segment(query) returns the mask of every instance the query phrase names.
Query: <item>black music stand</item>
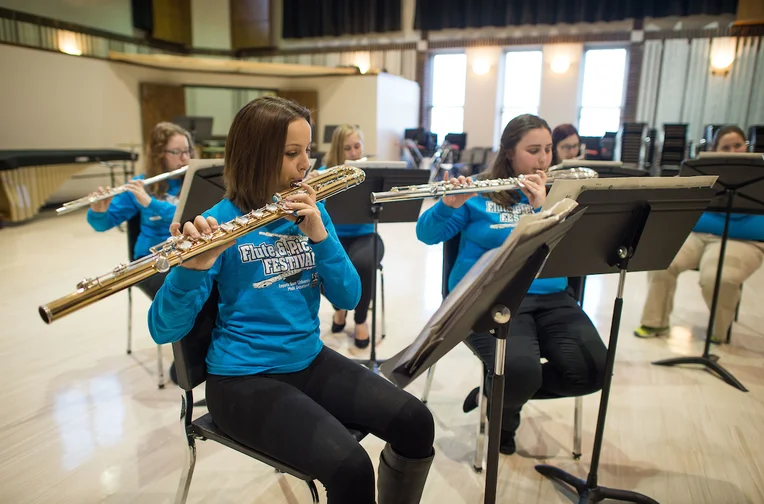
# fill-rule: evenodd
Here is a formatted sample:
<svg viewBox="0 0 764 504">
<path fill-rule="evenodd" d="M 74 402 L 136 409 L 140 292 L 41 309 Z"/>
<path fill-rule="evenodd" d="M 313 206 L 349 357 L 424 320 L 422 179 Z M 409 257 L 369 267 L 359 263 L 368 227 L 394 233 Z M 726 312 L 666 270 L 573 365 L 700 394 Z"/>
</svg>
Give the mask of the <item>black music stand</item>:
<svg viewBox="0 0 764 504">
<path fill-rule="evenodd" d="M 424 184 L 428 182 L 429 172 L 422 170 L 383 168 L 365 170 L 366 180 L 352 191 L 345 191 L 325 200 L 325 206 L 334 224 L 374 224 L 374 233 L 378 236 L 378 223 L 416 222 L 421 211 L 422 200 L 416 200 L 397 202 L 383 213 L 384 205 L 371 203 L 371 193 L 388 191 L 393 187 Z M 376 285 L 377 271 L 376 260 L 371 279 L 372 299 L 372 317 L 370 358 L 359 362 L 377 373 L 380 362 L 376 357 L 377 290 Z M 374 259 L 378 258 L 377 238 L 373 243 Z"/>
<path fill-rule="evenodd" d="M 497 340 L 495 371 L 491 379 L 491 395 L 492 413 L 489 420 L 488 449 L 484 503 L 491 504 L 496 502 L 500 434 L 503 411 L 505 349 L 512 314 L 516 312 L 526 293 L 550 252 L 584 213 L 579 211 L 578 215 L 561 222 L 556 222 L 546 229 L 531 236 L 523 236 L 504 261 L 495 254 L 491 261 L 482 265 L 476 264 L 444 301 L 453 301 L 459 309 L 459 314 L 448 321 L 449 327 L 445 328 L 443 319 L 457 311 L 441 307 L 429 324 L 430 330 L 426 329 L 414 343 L 383 364 L 381 370 L 397 387 L 404 388 L 447 353 L 465 339 L 472 332 L 491 332 Z M 468 277 L 477 269 L 492 272 L 486 277 L 479 295 L 470 295 L 463 287 L 470 286 Z M 513 239 L 511 234 L 505 243 Z"/>
<path fill-rule="evenodd" d="M 543 475 L 572 486 L 580 496 L 579 504 L 588 504 L 610 499 L 627 502 L 657 504 L 653 499 L 635 492 L 598 486 L 597 472 L 602 444 L 623 302 L 623 291 L 627 271 L 666 270 L 715 193 L 711 186 L 714 178 L 697 177 L 706 181 L 705 187 L 688 187 L 676 178 L 652 179 L 653 187 L 632 189 L 617 185 L 612 188 L 584 180 L 584 189 L 577 198 L 580 208 L 586 208 L 586 213 L 574 229 L 563 238 L 549 258 L 538 278 L 572 277 L 597 274 L 619 273 L 619 280 L 612 318 L 603 384 L 589 474 L 586 482 L 554 466 L 542 464 L 535 467 Z M 587 183 L 594 190 L 585 190 Z"/>
<path fill-rule="evenodd" d="M 667 366 L 686 364 L 700 364 L 716 374 L 728 384 L 744 392 L 749 391 L 733 375 L 718 363 L 719 356 L 710 354 L 710 345 L 714 327 L 728 234 L 731 213 L 764 214 L 764 155 L 722 155 L 716 154 L 685 161 L 681 165 L 680 176 L 715 175 L 719 177 L 715 186 L 716 196 L 707 210 L 725 213 L 725 223 L 721 241 L 720 253 L 703 355 L 694 357 L 681 357 L 656 361 L 652 364 Z"/>
</svg>

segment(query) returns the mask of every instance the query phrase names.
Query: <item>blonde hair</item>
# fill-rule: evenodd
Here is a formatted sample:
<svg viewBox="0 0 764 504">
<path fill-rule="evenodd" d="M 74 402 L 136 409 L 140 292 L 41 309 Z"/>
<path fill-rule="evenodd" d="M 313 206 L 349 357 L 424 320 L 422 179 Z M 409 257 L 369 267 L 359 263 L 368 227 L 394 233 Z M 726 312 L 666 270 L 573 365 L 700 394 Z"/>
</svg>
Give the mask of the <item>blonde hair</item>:
<svg viewBox="0 0 764 504">
<path fill-rule="evenodd" d="M 190 157 L 194 158 L 194 145 L 190 133 L 183 128 L 175 124 L 168 122 L 160 122 L 153 129 L 150 140 L 147 146 L 146 162 L 146 178 L 157 176 L 167 171 L 163 161 L 166 147 L 170 139 L 175 135 L 182 135 L 186 137 L 191 153 Z M 169 183 L 165 180 L 146 187 L 146 191 L 150 194 L 157 197 L 163 197 L 166 193 L 169 187 Z"/>
<path fill-rule="evenodd" d="M 326 157 L 325 166 L 328 168 L 345 163 L 344 145 L 345 141 L 349 135 L 356 133 L 363 144 L 364 141 L 363 134 L 360 128 L 356 126 L 348 124 L 343 124 L 336 127 L 333 133 L 332 138 L 331 146 Z"/>
</svg>

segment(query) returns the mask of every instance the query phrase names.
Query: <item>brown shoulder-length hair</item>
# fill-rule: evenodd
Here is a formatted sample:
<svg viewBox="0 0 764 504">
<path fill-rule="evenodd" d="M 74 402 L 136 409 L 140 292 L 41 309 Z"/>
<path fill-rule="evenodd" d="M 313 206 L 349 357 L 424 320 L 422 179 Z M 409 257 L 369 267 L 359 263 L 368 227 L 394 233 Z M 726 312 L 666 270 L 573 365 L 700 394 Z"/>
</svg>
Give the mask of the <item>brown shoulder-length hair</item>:
<svg viewBox="0 0 764 504">
<path fill-rule="evenodd" d="M 260 208 L 269 202 L 277 186 L 282 165 L 288 128 L 293 121 L 304 118 L 310 125 L 311 115 L 309 110 L 293 101 L 275 96 L 263 96 L 248 103 L 234 117 L 226 141 L 223 177 L 226 189 L 225 197 L 231 200 L 238 209 L 245 213 Z"/>
<path fill-rule="evenodd" d="M 354 133 L 357 133 L 361 142 L 364 142 L 362 130 L 358 127 L 350 124 L 343 124 L 336 127 L 332 135 L 332 139 L 331 146 L 326 158 L 325 165 L 328 168 L 343 164 L 346 160 L 344 150 L 344 143 L 348 136 Z"/>
<path fill-rule="evenodd" d="M 575 135 L 580 139 L 580 136 L 577 129 L 571 124 L 564 124 L 556 126 L 552 132 L 552 165 L 560 164 L 560 160 L 557 151 L 557 147 L 559 143 L 570 136 Z"/>
<path fill-rule="evenodd" d="M 186 137 L 191 153 L 190 157 L 194 157 L 194 145 L 190 133 L 183 128 L 175 124 L 168 122 L 160 122 L 153 129 L 150 140 L 147 146 L 147 163 L 145 177 L 150 178 L 165 173 L 167 169 L 163 161 L 166 147 L 170 139 L 176 135 L 182 135 Z M 165 195 L 169 186 L 168 181 L 164 180 L 146 187 L 146 191 L 154 196 L 161 198 Z"/>
<path fill-rule="evenodd" d="M 741 128 L 736 125 L 726 125 L 721 127 L 714 136 L 711 148 L 711 151 L 717 151 L 719 142 L 723 136 L 732 133 L 737 133 L 742 139 L 744 143 L 746 140 L 746 136 L 744 132 Z"/>
<path fill-rule="evenodd" d="M 551 129 L 546 121 L 534 115 L 524 114 L 511 119 L 505 128 L 501 136 L 499 152 L 492 165 L 479 175 L 480 180 L 503 178 L 518 177 L 510 160 L 518 143 L 529 131 L 543 127 L 551 133 Z M 488 192 L 488 197 L 495 202 L 509 208 L 519 201 L 518 191 Z"/>
</svg>

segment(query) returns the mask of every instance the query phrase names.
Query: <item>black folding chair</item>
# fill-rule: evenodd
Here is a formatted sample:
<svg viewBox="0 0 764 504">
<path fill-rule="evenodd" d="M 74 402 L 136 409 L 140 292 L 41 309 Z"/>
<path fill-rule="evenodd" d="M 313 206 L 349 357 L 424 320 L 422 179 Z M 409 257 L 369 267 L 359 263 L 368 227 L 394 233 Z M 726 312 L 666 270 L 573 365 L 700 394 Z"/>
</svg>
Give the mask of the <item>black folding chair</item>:
<svg viewBox="0 0 764 504">
<path fill-rule="evenodd" d="M 209 297 L 198 315 L 193 328 L 184 338 L 172 344 L 175 360 L 178 384 L 185 392 L 181 402 L 181 416 L 188 446 L 186 467 L 180 478 L 175 503 L 182 504 L 186 502 L 196 461 L 196 440 L 212 440 L 275 468 L 279 472 L 289 474 L 308 483 L 314 504 L 319 502 L 319 496 L 314 477 L 284 463 L 246 446 L 230 438 L 217 427 L 209 413 L 193 420 L 193 389 L 206 381 L 206 356 L 217 317 L 219 295 L 215 284 Z M 357 430 L 347 429 L 360 442 L 367 434 Z"/>
<path fill-rule="evenodd" d="M 485 439 L 487 423 L 487 402 L 484 396 L 483 386 L 484 382 L 485 366 L 483 366 L 478 395 L 479 422 L 477 427 L 476 446 L 474 457 L 473 467 L 476 472 L 481 472 L 486 444 Z M 448 280 L 458 254 L 461 234 L 457 235 L 443 243 L 442 294 L 444 299 L 449 293 Z M 582 396 L 576 396 L 574 410 L 574 424 L 573 455 L 574 459 L 580 458 L 582 453 L 581 447 L 582 437 Z M 576 301 L 582 306 L 585 283 L 585 277 L 572 277 L 568 279 L 569 287 L 573 290 Z M 421 402 L 427 403 L 436 365 L 429 367 Z"/>
</svg>

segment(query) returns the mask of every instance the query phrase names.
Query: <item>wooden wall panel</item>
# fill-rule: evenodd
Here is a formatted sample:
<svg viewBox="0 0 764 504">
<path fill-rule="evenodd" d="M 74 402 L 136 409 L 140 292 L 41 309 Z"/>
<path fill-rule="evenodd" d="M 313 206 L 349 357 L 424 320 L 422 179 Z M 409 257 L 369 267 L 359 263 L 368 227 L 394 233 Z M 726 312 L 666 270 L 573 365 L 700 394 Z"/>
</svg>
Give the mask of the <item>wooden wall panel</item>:
<svg viewBox="0 0 764 504">
<path fill-rule="evenodd" d="M 311 111 L 311 117 L 313 125 L 313 150 L 317 150 L 319 139 L 320 131 L 318 131 L 319 126 L 318 113 L 318 92 L 315 90 L 277 90 L 277 95 L 284 98 L 292 100 L 307 108 Z"/>
<path fill-rule="evenodd" d="M 240 49 L 257 48 L 265 48 L 273 46 L 271 33 L 272 29 L 271 19 L 273 10 L 272 0 L 229 0 L 230 14 L 231 48 L 235 51 Z"/>
<path fill-rule="evenodd" d="M 737 19 L 739 21 L 764 21 L 764 1 L 760 0 L 738 0 Z"/>
<path fill-rule="evenodd" d="M 186 115 L 185 90 L 182 86 L 151 83 L 140 83 L 141 122 L 142 122 L 143 143 L 145 146 L 150 138 L 151 132 L 156 124 L 163 121 L 172 121 L 175 116 L 181 116 Z"/>
<path fill-rule="evenodd" d="M 190 0 L 153 0 L 153 27 L 152 38 L 182 45 L 186 47 L 192 47 L 191 9 Z"/>
</svg>

